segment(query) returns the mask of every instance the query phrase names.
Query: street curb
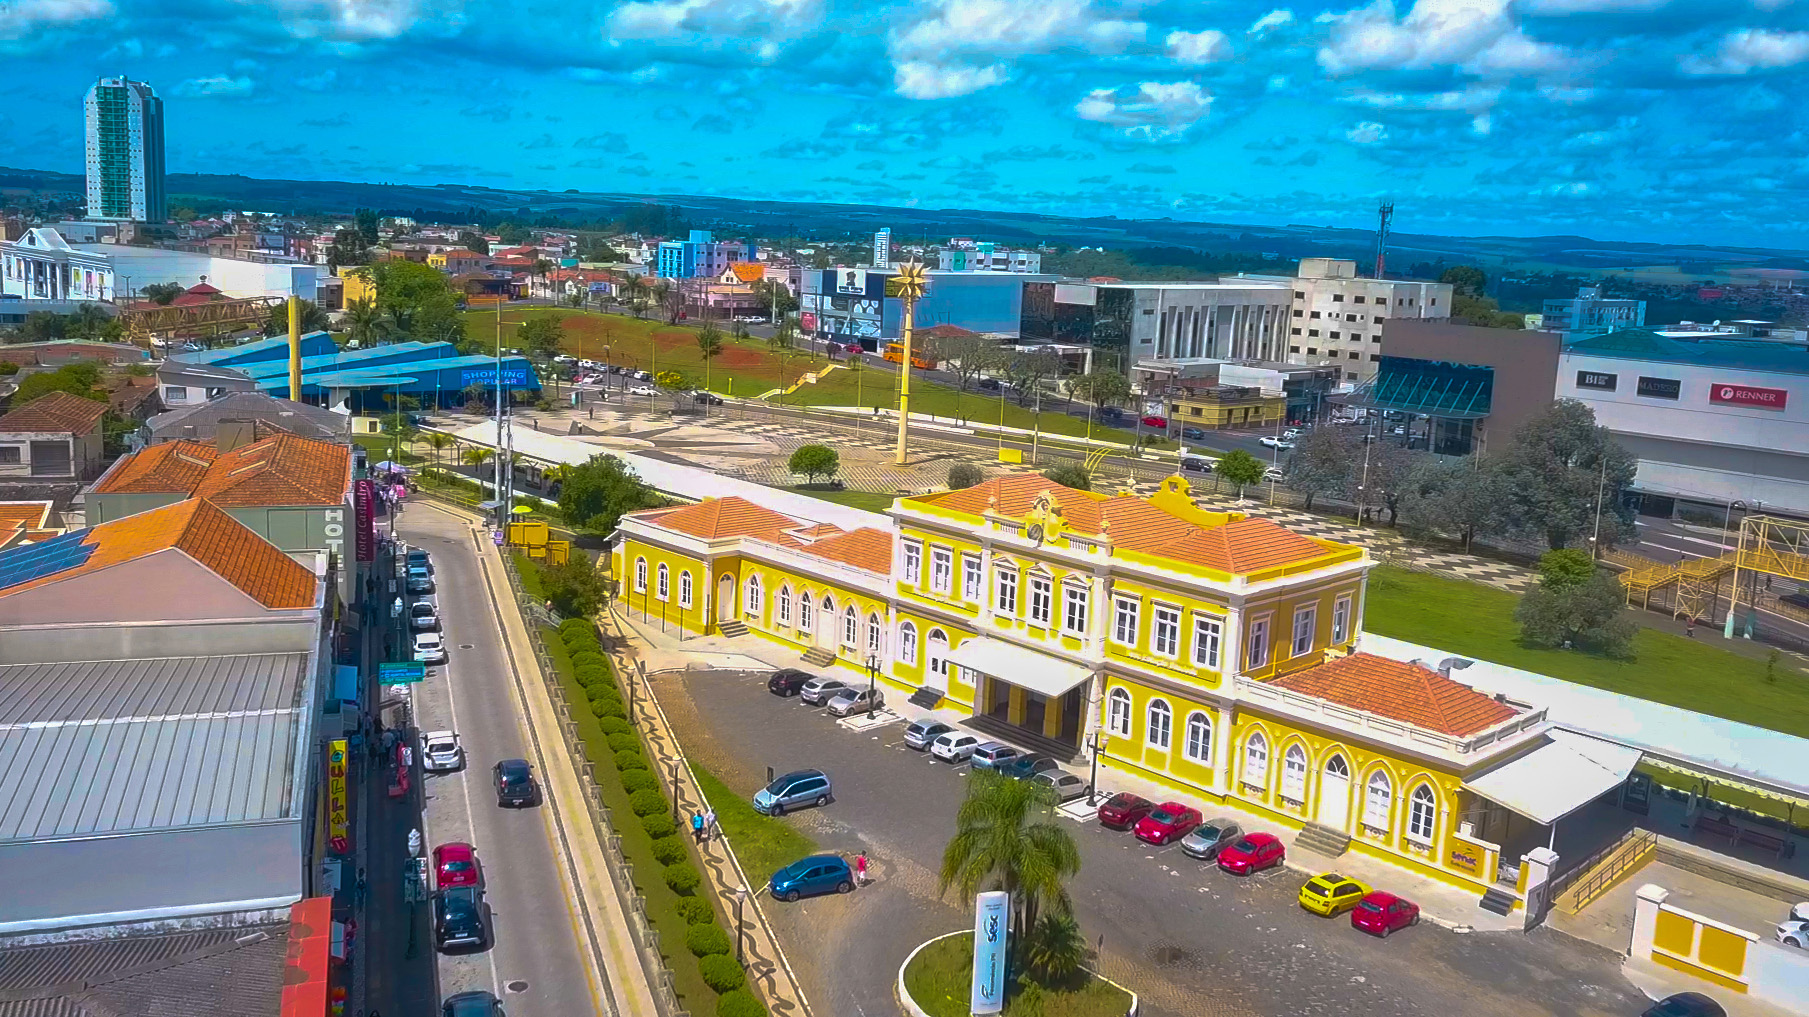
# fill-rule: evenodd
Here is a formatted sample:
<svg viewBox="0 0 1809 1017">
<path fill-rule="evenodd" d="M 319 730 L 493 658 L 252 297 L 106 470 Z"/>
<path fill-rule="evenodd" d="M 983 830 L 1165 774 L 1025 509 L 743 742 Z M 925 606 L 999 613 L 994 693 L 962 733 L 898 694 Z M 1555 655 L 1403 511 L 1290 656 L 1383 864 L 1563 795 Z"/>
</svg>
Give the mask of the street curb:
<svg viewBox="0 0 1809 1017">
<path fill-rule="evenodd" d="M 907 992 L 905 985 L 905 971 L 920 952 L 934 943 L 953 937 L 972 934 L 972 930 L 962 929 L 926 940 L 913 949 L 900 966 L 894 985 L 895 999 L 905 1017 L 930 1017 Z M 1139 1014 L 1141 998 L 1136 992 L 1084 965 L 1082 969 L 1096 979 L 1121 990 L 1131 997 L 1131 1004 L 1124 1017 L 1135 1017 Z"/>
</svg>

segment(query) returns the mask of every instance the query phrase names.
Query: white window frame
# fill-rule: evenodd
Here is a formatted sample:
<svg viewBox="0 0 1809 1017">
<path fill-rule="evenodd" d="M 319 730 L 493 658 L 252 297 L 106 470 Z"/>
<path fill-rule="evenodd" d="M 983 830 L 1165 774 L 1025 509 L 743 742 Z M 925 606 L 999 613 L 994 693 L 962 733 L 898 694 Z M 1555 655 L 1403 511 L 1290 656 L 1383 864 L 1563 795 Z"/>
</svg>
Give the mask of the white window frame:
<svg viewBox="0 0 1809 1017">
<path fill-rule="evenodd" d="M 1196 613 L 1194 620 L 1194 636 L 1193 661 L 1196 667 L 1219 669 L 1222 643 L 1222 622 L 1216 618 Z"/>
<path fill-rule="evenodd" d="M 1264 667 L 1269 661 L 1269 614 L 1250 620 L 1248 630 L 1249 634 L 1246 643 L 1246 670 Z"/>
<path fill-rule="evenodd" d="M 678 601 L 681 608 L 689 608 L 693 606 L 693 580 L 690 572 L 686 570 L 680 572 L 679 581 L 679 596 Z"/>
<path fill-rule="evenodd" d="M 760 576 L 756 574 L 748 577 L 744 586 L 744 613 L 757 616 L 761 613 L 763 606 L 763 585 Z"/>
<path fill-rule="evenodd" d="M 932 628 L 925 636 L 925 650 L 929 672 L 946 677 L 949 665 L 947 654 L 952 647 L 951 642 L 946 632 L 939 628 Z M 937 635 L 941 636 L 940 644 L 944 649 L 939 655 L 936 651 Z"/>
<path fill-rule="evenodd" d="M 1266 789 L 1268 784 L 1269 758 L 1267 737 L 1260 731 L 1256 731 L 1247 736 L 1243 762 L 1240 777 L 1242 783 L 1255 787 Z"/>
<path fill-rule="evenodd" d="M 1152 697 L 1146 708 L 1146 742 L 1150 747 L 1166 751 L 1172 746 L 1172 730 L 1173 710 L 1166 701 L 1158 697 Z"/>
<path fill-rule="evenodd" d="M 657 566 L 656 583 L 656 598 L 663 602 L 668 600 L 670 589 L 670 581 L 669 568 L 664 562 Z"/>
<path fill-rule="evenodd" d="M 997 570 L 995 584 L 995 611 L 1016 617 L 1018 613 L 1019 576 L 1015 568 L 1003 567 Z"/>
<path fill-rule="evenodd" d="M 1392 781 L 1384 769 L 1376 769 L 1366 781 L 1364 795 L 1363 824 L 1379 830 L 1388 830 L 1392 807 Z"/>
<path fill-rule="evenodd" d="M 1053 581 L 1048 577 L 1033 574 L 1029 577 L 1028 590 L 1028 620 L 1035 625 L 1050 627 L 1053 619 Z"/>
<path fill-rule="evenodd" d="M 1074 584 L 1064 584 L 1064 602 L 1063 631 L 1078 636 L 1086 636 L 1087 630 L 1091 591 L 1085 586 Z"/>
<path fill-rule="evenodd" d="M 637 557 L 635 565 L 635 592 L 646 593 L 648 588 L 648 563 L 645 557 Z"/>
<path fill-rule="evenodd" d="M 1297 608 L 1294 612 L 1290 656 L 1296 658 L 1312 651 L 1316 626 L 1317 604 Z"/>
<path fill-rule="evenodd" d="M 1212 722 L 1210 717 L 1202 711 L 1193 711 L 1188 716 L 1184 746 L 1184 757 L 1195 762 L 1210 766 L 1212 746 Z"/>
<path fill-rule="evenodd" d="M 842 642 L 845 647 L 853 648 L 859 646 L 859 615 L 854 605 L 850 604 L 845 609 L 843 616 L 843 637 Z"/>
<path fill-rule="evenodd" d="M 1109 734 L 1121 737 L 1130 736 L 1132 701 L 1129 694 L 1123 687 L 1114 687 L 1107 695 L 1107 730 Z"/>
<path fill-rule="evenodd" d="M 931 546 L 931 588 L 933 592 L 947 594 L 952 591 L 953 577 L 953 551 L 949 547 Z"/>
<path fill-rule="evenodd" d="M 883 635 L 884 629 L 881 621 L 876 613 L 870 613 L 868 617 L 867 649 L 869 653 L 877 657 L 883 657 Z"/>
<path fill-rule="evenodd" d="M 1159 603 L 1152 603 L 1151 653 L 1172 659 L 1178 658 L 1179 653 L 1182 613 L 1180 608 Z"/>
<path fill-rule="evenodd" d="M 806 590 L 800 590 L 799 595 L 799 619 L 798 626 L 799 630 L 814 633 L 814 614 L 815 605 L 812 595 Z"/>
<path fill-rule="evenodd" d="M 983 574 L 980 557 L 964 553 L 962 557 L 963 575 L 963 600 L 978 603 L 983 597 Z"/>
<path fill-rule="evenodd" d="M 922 545 L 909 541 L 902 543 L 903 563 L 903 581 L 908 585 L 917 585 L 921 582 Z"/>
<path fill-rule="evenodd" d="M 1408 823 L 1406 833 L 1407 839 L 1429 846 L 1437 832 L 1438 803 L 1436 794 L 1428 783 L 1422 782 L 1410 793 Z"/>
<path fill-rule="evenodd" d="M 915 665 L 917 660 L 917 632 L 913 623 L 906 621 L 901 624 L 899 629 L 900 645 L 900 659 L 906 664 Z"/>
<path fill-rule="evenodd" d="M 782 584 L 778 596 L 777 619 L 778 624 L 789 627 L 792 623 L 792 604 L 793 594 L 788 584 Z"/>
<path fill-rule="evenodd" d="M 1339 597 L 1335 600 L 1332 622 L 1331 640 L 1333 644 L 1341 644 L 1347 641 L 1350 635 L 1350 620 L 1353 601 L 1351 596 L 1347 594 Z"/>
<path fill-rule="evenodd" d="M 1298 802 L 1304 802 L 1306 797 L 1306 787 L 1309 762 L 1305 749 L 1297 742 L 1293 742 L 1284 752 L 1284 764 L 1280 793 L 1282 797 Z"/>
<path fill-rule="evenodd" d="M 1137 644 L 1138 632 L 1140 624 L 1140 600 L 1125 597 L 1116 597 L 1114 601 L 1112 636 L 1113 641 L 1125 646 L 1134 648 Z"/>
</svg>

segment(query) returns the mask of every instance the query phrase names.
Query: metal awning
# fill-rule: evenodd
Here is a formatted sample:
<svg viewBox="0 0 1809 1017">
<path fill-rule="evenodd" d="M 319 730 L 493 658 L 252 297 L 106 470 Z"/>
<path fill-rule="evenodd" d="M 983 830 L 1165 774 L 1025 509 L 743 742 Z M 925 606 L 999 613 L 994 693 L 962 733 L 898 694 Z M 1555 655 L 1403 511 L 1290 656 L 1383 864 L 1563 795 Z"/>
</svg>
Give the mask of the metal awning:
<svg viewBox="0 0 1809 1017">
<path fill-rule="evenodd" d="M 1488 416 L 1492 407 L 1493 370 L 1487 367 L 1384 356 L 1375 376 L 1359 386 L 1344 399 L 1347 405 L 1451 419 L 1480 419 Z"/>
<path fill-rule="evenodd" d="M 1638 749 L 1560 729 L 1549 730 L 1550 743 L 1463 783 L 1467 790 L 1544 825 L 1554 823 L 1623 783 L 1644 754 Z"/>
<path fill-rule="evenodd" d="M 995 678 L 1050 698 L 1059 697 L 1091 677 L 1091 669 L 1021 646 L 989 637 L 977 637 L 967 641 L 948 653 L 947 658 L 951 663 L 990 675 Z"/>
</svg>

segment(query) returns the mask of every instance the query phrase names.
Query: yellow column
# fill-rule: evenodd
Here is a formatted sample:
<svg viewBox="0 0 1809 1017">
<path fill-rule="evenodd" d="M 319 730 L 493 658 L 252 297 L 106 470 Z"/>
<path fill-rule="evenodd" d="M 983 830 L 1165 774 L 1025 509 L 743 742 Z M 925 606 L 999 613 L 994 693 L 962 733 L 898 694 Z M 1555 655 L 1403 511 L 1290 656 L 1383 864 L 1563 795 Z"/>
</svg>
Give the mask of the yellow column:
<svg viewBox="0 0 1809 1017">
<path fill-rule="evenodd" d="M 906 298 L 904 306 L 902 333 L 902 361 L 900 369 L 898 406 L 899 420 L 895 459 L 895 465 L 905 465 L 907 455 L 909 403 L 909 381 L 911 369 L 914 322 L 914 300 Z"/>
<path fill-rule="evenodd" d="M 1008 721 L 1015 725 L 1022 725 L 1025 721 L 1027 702 L 1025 690 L 1016 686 L 1011 686 L 1009 690 L 1008 711 Z"/>
<path fill-rule="evenodd" d="M 301 355 L 299 342 L 300 336 L 300 298 L 292 294 L 288 299 L 289 375 L 289 400 L 300 401 Z"/>
<path fill-rule="evenodd" d="M 1054 739 L 1060 736 L 1063 712 L 1062 707 L 1062 700 L 1058 698 L 1046 699 L 1045 703 L 1042 730 L 1044 736 Z"/>
</svg>

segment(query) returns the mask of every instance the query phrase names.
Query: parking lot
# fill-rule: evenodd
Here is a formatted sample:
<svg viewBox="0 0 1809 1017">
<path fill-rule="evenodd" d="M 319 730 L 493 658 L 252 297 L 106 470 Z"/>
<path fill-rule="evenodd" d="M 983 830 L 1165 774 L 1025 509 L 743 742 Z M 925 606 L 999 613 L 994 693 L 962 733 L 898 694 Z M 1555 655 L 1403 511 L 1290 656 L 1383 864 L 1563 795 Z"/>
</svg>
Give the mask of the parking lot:
<svg viewBox="0 0 1809 1017">
<path fill-rule="evenodd" d="M 1157 849 L 1091 822 L 1071 824 L 1083 865 L 1071 891 L 1084 933 L 1101 949 L 1101 970 L 1144 995 L 1144 1013 L 1179 1015 L 1278 1015 L 1353 1012 L 1381 1015 L 1619 1015 L 1640 1013 L 1646 1001 L 1619 973 L 1619 957 L 1553 932 L 1456 934 L 1425 923 L 1382 941 L 1357 933 L 1345 918 L 1329 920 L 1308 914 L 1294 903 L 1303 876 L 1281 868 L 1239 880 L 1184 855 L 1176 844 Z M 764 673 L 692 672 L 655 678 L 662 702 L 691 755 L 740 793 L 751 794 L 764 780 L 766 769 L 823 768 L 835 782 L 833 803 L 786 816 L 828 850 L 850 857 L 864 848 L 873 862 L 874 885 L 852 894 L 767 906 L 817 1010 L 837 1014 L 890 1014 L 896 968 L 919 942 L 970 923 L 971 905 L 937 896 L 937 870 L 966 781 L 967 766 L 941 764 L 902 745 L 903 724 L 856 734 L 817 709 L 767 693 Z"/>
</svg>

